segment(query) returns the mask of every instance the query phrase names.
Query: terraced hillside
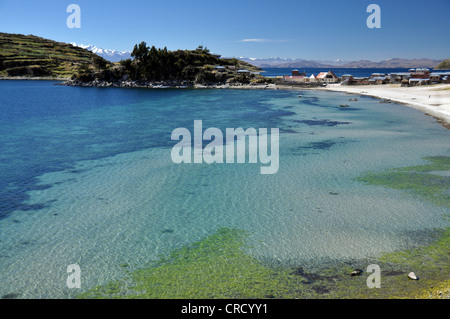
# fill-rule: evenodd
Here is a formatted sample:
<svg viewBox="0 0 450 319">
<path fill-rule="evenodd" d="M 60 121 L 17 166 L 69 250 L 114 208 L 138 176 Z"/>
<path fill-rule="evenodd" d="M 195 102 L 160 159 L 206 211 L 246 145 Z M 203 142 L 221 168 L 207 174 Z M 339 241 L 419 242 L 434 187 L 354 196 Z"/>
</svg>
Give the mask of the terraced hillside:
<svg viewBox="0 0 450 319">
<path fill-rule="evenodd" d="M 92 66 L 94 58 L 99 59 L 97 55 L 87 50 L 64 43 L 54 41 L 31 35 L 0 33 L 0 77 L 13 76 L 46 77 L 69 78 L 78 71 L 80 65 L 84 64 Z"/>
</svg>

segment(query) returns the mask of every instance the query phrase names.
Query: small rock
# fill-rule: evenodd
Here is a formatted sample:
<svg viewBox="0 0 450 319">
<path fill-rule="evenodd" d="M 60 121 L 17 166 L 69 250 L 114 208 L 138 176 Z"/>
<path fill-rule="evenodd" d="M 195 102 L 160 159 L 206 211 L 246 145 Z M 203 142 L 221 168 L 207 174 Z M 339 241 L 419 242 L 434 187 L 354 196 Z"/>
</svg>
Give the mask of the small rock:
<svg viewBox="0 0 450 319">
<path fill-rule="evenodd" d="M 414 272 L 410 272 L 408 275 L 408 278 L 412 280 L 418 280 L 418 278 Z"/>
<path fill-rule="evenodd" d="M 356 269 L 350 273 L 350 276 L 359 276 L 361 275 L 363 271 L 360 269 Z"/>
</svg>

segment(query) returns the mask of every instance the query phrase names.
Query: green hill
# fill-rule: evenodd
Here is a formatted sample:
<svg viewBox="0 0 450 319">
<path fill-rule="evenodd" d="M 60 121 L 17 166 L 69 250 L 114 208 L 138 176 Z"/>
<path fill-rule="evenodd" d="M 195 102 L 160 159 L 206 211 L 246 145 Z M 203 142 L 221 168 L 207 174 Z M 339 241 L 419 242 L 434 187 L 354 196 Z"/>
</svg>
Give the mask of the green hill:
<svg viewBox="0 0 450 319">
<path fill-rule="evenodd" d="M 447 59 L 445 60 L 440 63 L 435 67 L 434 68 L 434 69 L 449 70 L 450 70 L 450 59 Z"/>
<path fill-rule="evenodd" d="M 13 76 L 46 77 L 68 78 L 77 73 L 81 65 L 92 66 L 95 59 L 103 59 L 88 50 L 73 46 L 70 44 L 58 42 L 31 35 L 0 33 L 0 77 Z"/>
</svg>

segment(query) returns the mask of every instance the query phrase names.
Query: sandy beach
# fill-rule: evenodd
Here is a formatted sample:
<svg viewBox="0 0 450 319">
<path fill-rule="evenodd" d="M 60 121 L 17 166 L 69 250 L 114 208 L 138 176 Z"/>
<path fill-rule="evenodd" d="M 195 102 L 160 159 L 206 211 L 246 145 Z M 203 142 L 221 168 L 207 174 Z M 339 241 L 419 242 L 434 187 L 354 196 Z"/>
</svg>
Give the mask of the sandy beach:
<svg viewBox="0 0 450 319">
<path fill-rule="evenodd" d="M 445 127 L 450 128 L 450 84 L 444 84 L 410 87 L 402 87 L 399 85 L 365 85 L 361 86 L 357 85 L 352 86 L 336 84 L 330 84 L 325 87 L 316 89 L 343 92 L 362 95 L 371 96 L 382 99 L 386 99 L 418 109 L 438 119 Z"/>
</svg>

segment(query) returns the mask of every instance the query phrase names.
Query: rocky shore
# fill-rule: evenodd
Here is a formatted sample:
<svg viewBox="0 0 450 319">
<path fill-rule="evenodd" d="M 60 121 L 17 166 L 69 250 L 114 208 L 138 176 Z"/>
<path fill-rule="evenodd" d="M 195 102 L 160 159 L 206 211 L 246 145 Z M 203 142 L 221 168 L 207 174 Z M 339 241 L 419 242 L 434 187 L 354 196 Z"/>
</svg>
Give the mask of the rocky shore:
<svg viewBox="0 0 450 319">
<path fill-rule="evenodd" d="M 110 87 L 133 88 L 143 88 L 164 89 L 177 88 L 175 89 L 192 88 L 204 88 L 225 89 L 229 88 L 240 89 L 280 89 L 277 85 L 273 83 L 254 84 L 252 83 L 247 84 L 241 83 L 219 84 L 200 84 L 183 81 L 182 82 L 172 81 L 157 82 L 151 81 L 118 81 L 112 82 L 96 80 L 88 82 L 86 82 L 75 80 L 69 80 L 56 85 L 69 86 L 92 87 Z"/>
</svg>

